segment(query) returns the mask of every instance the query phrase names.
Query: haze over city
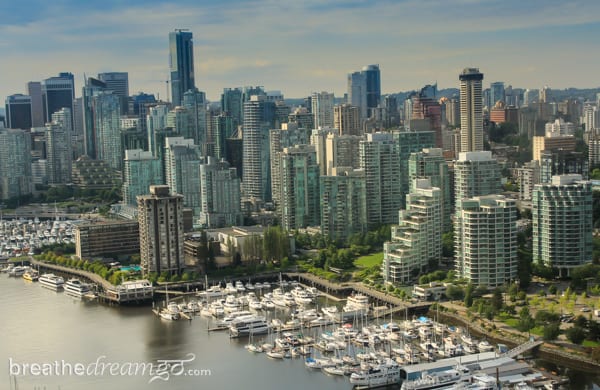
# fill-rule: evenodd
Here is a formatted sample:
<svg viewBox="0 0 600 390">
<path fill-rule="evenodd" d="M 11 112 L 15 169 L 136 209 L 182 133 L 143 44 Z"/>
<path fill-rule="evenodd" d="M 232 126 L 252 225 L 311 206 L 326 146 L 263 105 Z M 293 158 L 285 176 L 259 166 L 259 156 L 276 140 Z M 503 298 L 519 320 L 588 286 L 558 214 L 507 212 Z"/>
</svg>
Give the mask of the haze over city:
<svg viewBox="0 0 600 390">
<path fill-rule="evenodd" d="M 215 2 L 179 1 L 175 3 L 160 1 L 85 1 L 62 0 L 49 3 L 44 1 L 6 2 L 0 5 L 0 12 L 7 16 L 1 21 L 0 96 L 24 92 L 26 81 L 43 79 L 64 71 L 75 73 L 77 95 L 81 90 L 84 77 L 107 71 L 129 71 L 131 93 L 143 92 L 165 95 L 168 76 L 168 32 L 176 28 L 187 28 L 194 33 L 196 86 L 212 101 L 218 100 L 223 88 L 247 85 L 263 85 L 267 90 L 278 89 L 287 97 L 303 97 L 314 91 L 330 91 L 341 97 L 346 91 L 346 74 L 368 63 L 380 64 L 382 78 L 382 94 L 421 88 L 425 84 L 437 82 L 440 88 L 458 87 L 457 76 L 465 66 L 478 66 L 486 76 L 484 83 L 500 80 L 521 88 L 540 88 L 545 85 L 558 89 L 569 87 L 596 87 L 596 66 L 600 61 L 600 53 L 595 49 L 600 31 L 600 3 L 585 1 L 477 1 L 461 0 L 439 1 L 269 1 L 249 2 L 234 0 Z"/>
</svg>

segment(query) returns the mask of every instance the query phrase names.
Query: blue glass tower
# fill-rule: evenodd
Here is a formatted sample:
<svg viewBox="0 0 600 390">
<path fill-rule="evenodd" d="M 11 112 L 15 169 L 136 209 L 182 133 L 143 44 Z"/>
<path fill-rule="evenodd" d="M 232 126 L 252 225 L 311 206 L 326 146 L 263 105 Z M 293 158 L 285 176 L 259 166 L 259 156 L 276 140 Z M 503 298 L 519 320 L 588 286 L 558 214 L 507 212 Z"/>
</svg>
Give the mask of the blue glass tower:
<svg viewBox="0 0 600 390">
<path fill-rule="evenodd" d="M 180 106 L 183 98 L 183 94 L 187 91 L 195 88 L 192 33 L 188 31 L 179 29 L 169 33 L 170 70 L 172 102 L 174 106 Z"/>
</svg>

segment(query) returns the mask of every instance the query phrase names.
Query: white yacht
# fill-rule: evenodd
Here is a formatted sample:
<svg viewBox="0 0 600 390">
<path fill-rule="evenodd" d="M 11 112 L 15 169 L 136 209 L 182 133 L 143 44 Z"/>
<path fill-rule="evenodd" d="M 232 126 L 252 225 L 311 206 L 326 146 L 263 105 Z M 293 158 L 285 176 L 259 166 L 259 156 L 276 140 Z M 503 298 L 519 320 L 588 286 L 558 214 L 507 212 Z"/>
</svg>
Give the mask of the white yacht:
<svg viewBox="0 0 600 390">
<path fill-rule="evenodd" d="M 44 274 L 39 277 L 39 283 L 43 286 L 56 291 L 62 290 L 64 286 L 64 280 L 62 277 L 54 275 L 53 273 L 46 273 L 48 274 Z"/>
<path fill-rule="evenodd" d="M 89 284 L 82 283 L 79 279 L 73 278 L 67 281 L 64 285 L 64 290 L 66 294 L 80 298 L 90 292 Z"/>
<path fill-rule="evenodd" d="M 350 315 L 363 316 L 367 315 L 369 311 L 369 299 L 366 295 L 358 293 L 352 295 L 347 298 L 347 302 L 343 309 L 345 318 Z"/>
<path fill-rule="evenodd" d="M 439 372 L 433 372 L 425 375 L 420 379 L 411 380 L 403 382 L 402 385 L 401 390 L 426 390 L 443 388 L 447 388 L 459 383 L 467 383 L 471 381 L 472 375 L 469 369 L 465 367 L 459 366 L 456 368 Z"/>
<path fill-rule="evenodd" d="M 365 389 L 386 386 L 400 383 L 400 366 L 395 361 L 388 359 L 382 364 L 377 365 L 366 370 L 355 372 L 350 375 L 350 383 L 354 384 L 356 389 Z"/>
<path fill-rule="evenodd" d="M 173 302 L 169 302 L 166 307 L 162 309 L 159 313 L 159 315 L 162 319 L 171 320 L 176 320 L 180 319 L 181 315 L 181 313 L 180 309 L 177 304 Z"/>
<path fill-rule="evenodd" d="M 264 316 L 250 315 L 238 317 L 232 321 L 229 328 L 231 337 L 240 337 L 264 334 L 268 333 L 269 327 Z"/>
<path fill-rule="evenodd" d="M 221 288 L 220 286 L 216 285 L 209 288 L 204 291 L 198 292 L 197 295 L 198 296 L 207 300 L 209 300 L 213 298 L 219 298 L 223 297 L 227 295 Z"/>
</svg>

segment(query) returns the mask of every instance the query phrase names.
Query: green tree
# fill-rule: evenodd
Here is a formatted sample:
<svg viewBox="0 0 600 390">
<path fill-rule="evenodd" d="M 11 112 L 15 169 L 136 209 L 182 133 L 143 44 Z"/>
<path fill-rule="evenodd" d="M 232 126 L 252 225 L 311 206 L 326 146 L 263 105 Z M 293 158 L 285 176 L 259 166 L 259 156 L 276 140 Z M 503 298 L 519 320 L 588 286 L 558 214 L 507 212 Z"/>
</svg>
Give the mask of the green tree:
<svg viewBox="0 0 600 390">
<path fill-rule="evenodd" d="M 566 332 L 566 336 L 572 343 L 577 344 L 581 344 L 585 339 L 586 334 L 584 329 L 580 327 L 576 326 L 569 328 Z"/>
<path fill-rule="evenodd" d="M 493 309 L 495 313 L 499 313 L 502 308 L 503 304 L 503 299 L 502 292 L 500 288 L 495 288 L 493 292 L 491 304 Z"/>
<path fill-rule="evenodd" d="M 544 340 L 548 341 L 552 341 L 557 339 L 560 333 L 560 325 L 558 322 L 554 322 L 545 326 L 543 330 L 543 336 Z"/>
<path fill-rule="evenodd" d="M 443 257 L 446 257 L 453 258 L 455 254 L 454 251 L 454 233 L 452 230 L 450 231 L 442 234 L 442 253 Z"/>
<path fill-rule="evenodd" d="M 471 307 L 473 304 L 473 297 L 474 287 L 472 283 L 469 283 L 466 288 L 465 290 L 464 299 L 464 303 L 466 307 Z"/>
<path fill-rule="evenodd" d="M 457 286 L 451 284 L 447 286 L 446 291 L 446 295 L 448 299 L 453 300 L 459 300 L 463 299 L 464 295 L 464 293 L 463 289 Z"/>
</svg>

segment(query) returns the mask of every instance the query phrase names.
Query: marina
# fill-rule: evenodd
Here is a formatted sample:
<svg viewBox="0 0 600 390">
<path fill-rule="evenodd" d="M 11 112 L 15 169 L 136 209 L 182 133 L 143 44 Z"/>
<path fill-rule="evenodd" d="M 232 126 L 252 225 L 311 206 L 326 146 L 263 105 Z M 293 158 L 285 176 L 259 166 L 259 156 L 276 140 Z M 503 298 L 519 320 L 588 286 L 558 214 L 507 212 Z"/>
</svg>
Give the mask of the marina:
<svg viewBox="0 0 600 390">
<path fill-rule="evenodd" d="M 340 389 L 368 388 L 394 382 L 399 387 L 417 380 L 423 381 L 436 373 L 447 373 L 461 365 L 469 370 L 470 385 L 498 378 L 506 382 L 505 388 L 515 387 L 522 382 L 542 384 L 544 380 L 539 372 L 526 363 L 493 351 L 467 355 L 454 352 L 455 356 L 445 356 L 450 344 L 460 352 L 464 331 L 437 323 L 425 317 L 408 317 L 372 319 L 358 316 L 350 322 L 323 321 L 323 308 L 337 307 L 342 312 L 346 301 L 332 302 L 323 296 L 317 296 L 311 305 L 252 310 L 245 304 L 239 312 L 231 312 L 226 320 L 224 312 L 208 309 L 224 298 L 202 299 L 203 295 L 174 297 L 166 306 L 159 302 L 156 307 L 169 307 L 194 319 L 190 321 L 157 319 L 147 306 L 122 307 L 101 305 L 61 294 L 45 294 L 47 290 L 36 284 L 5 276 L 0 281 L 8 297 L 2 304 L 14 311 L 9 300 L 26 301 L 35 307 L 56 307 L 61 316 L 42 311 L 47 321 L 43 345 L 48 352 L 39 355 L 40 345 L 16 348 L 11 340 L 1 347 L 4 357 L 9 353 L 20 359 L 51 359 L 64 353 L 88 361 L 95 359 L 89 351 L 119 359 L 161 359 L 176 358 L 190 351 L 196 355 L 198 365 L 211 368 L 215 375 L 221 375 L 220 381 L 215 377 L 199 379 L 208 386 L 223 386 L 223 379 L 232 380 L 223 369 L 233 364 L 238 373 L 249 376 L 241 382 L 232 381 L 232 387 L 245 386 L 257 387 L 269 382 L 269 387 L 303 388 L 310 387 Z M 111 378 L 69 378 L 69 383 L 54 377 L 54 388 L 68 389 L 67 384 L 75 383 L 73 388 L 100 388 L 110 382 Z M 13 337 L 22 321 L 31 321 L 32 312 L 25 314 L 19 311 L 9 319 L 7 337 Z M 273 289 L 256 289 L 229 295 L 248 303 L 253 296 L 260 301 Z M 88 317 L 105 324 L 96 336 L 98 342 L 89 341 L 85 330 Z M 126 383 L 132 389 L 145 388 L 142 382 L 129 378 L 116 378 L 119 387 Z M 185 389 L 192 385 L 190 378 L 176 377 L 169 388 Z M 81 328 L 66 324 L 61 318 L 64 314 L 81 316 Z M 72 351 L 78 339 L 87 346 L 85 350 Z M 19 378 L 21 383 L 42 384 L 33 378 Z M 63 341 L 64 332 L 75 335 L 67 345 Z M 290 284 L 283 292 L 307 286 Z M 265 375 L 263 379 L 251 378 L 257 370 Z M 473 344 L 487 348 L 486 343 L 482 344 L 470 337 Z M 46 344 L 55 337 L 53 350 Z M 208 332 L 218 326 L 224 331 Z M 118 342 L 123 331 L 124 341 Z M 429 327 L 430 332 L 418 330 Z M 257 332 L 249 331 L 256 326 Z M 70 302 L 81 302 L 74 306 Z"/>
</svg>

